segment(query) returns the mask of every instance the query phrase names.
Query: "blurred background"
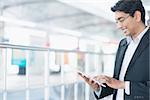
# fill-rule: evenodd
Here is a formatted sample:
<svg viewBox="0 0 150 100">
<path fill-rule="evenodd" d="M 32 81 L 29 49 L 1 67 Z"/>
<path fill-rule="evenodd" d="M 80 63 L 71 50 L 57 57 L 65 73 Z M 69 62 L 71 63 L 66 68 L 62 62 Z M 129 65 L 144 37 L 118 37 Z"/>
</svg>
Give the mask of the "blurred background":
<svg viewBox="0 0 150 100">
<path fill-rule="evenodd" d="M 89 86 L 77 75 L 76 71 L 78 70 L 82 71 L 91 77 L 95 75 L 104 74 L 111 76 L 113 75 L 114 62 L 115 56 L 119 41 L 124 38 L 122 32 L 116 28 L 114 16 L 110 9 L 118 0 L 0 0 L 0 100 L 95 100 L 93 92 Z M 142 0 L 146 10 L 146 24 L 150 25 L 150 0 Z M 111 96 L 103 99 L 106 100 L 111 100 Z"/>
</svg>

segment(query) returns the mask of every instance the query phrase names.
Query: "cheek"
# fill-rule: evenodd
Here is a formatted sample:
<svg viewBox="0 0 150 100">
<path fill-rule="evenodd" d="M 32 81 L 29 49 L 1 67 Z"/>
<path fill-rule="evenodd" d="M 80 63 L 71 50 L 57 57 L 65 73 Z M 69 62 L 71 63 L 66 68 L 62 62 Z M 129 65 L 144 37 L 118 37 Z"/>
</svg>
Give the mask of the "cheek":
<svg viewBox="0 0 150 100">
<path fill-rule="evenodd" d="M 134 28 L 135 24 L 133 22 L 129 22 L 125 24 L 125 26 L 128 30 L 128 31 L 132 32 Z"/>
<path fill-rule="evenodd" d="M 128 20 L 127 26 L 131 29 L 133 29 L 135 27 L 136 23 L 132 20 L 130 20 L 129 22 Z"/>
<path fill-rule="evenodd" d="M 131 32 L 135 31 L 132 29 L 134 29 L 134 25 L 130 25 L 132 24 L 128 25 L 128 30 Z"/>
</svg>

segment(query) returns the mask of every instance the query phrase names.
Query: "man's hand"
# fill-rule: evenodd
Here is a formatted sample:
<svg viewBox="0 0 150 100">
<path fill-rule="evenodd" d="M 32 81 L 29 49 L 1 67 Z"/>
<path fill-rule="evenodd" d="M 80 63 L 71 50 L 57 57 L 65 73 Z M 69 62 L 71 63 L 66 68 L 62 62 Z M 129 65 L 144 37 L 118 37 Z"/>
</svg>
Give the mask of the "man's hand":
<svg viewBox="0 0 150 100">
<path fill-rule="evenodd" d="M 123 81 L 118 80 L 114 78 L 104 75 L 102 75 L 94 77 L 97 79 L 95 80 L 103 81 L 101 82 L 105 83 L 110 87 L 116 89 L 125 89 L 125 82 Z"/>
<path fill-rule="evenodd" d="M 118 80 L 114 78 L 104 75 L 95 76 L 94 78 L 91 78 L 84 74 L 80 72 L 77 73 L 90 85 L 90 86 L 94 91 L 98 91 L 100 89 L 101 85 L 99 85 L 96 81 L 100 81 L 99 82 L 103 84 L 104 83 L 105 83 L 110 87 L 116 89 L 125 89 L 125 82 L 123 81 Z M 93 80 L 97 80 L 95 81 Z"/>
<path fill-rule="evenodd" d="M 89 84 L 91 88 L 95 91 L 99 91 L 100 87 L 101 86 L 97 85 L 99 84 L 94 81 L 93 80 L 93 79 L 88 77 L 84 77 L 84 80 L 87 81 L 85 82 Z"/>
<path fill-rule="evenodd" d="M 78 72 L 78 76 L 79 74 L 81 78 L 82 77 L 86 82 L 87 83 L 89 84 L 91 88 L 95 91 L 98 91 L 100 89 L 100 85 L 97 83 L 95 83 L 97 82 L 92 79 L 94 78 L 91 78 L 83 73 L 82 72 Z"/>
</svg>

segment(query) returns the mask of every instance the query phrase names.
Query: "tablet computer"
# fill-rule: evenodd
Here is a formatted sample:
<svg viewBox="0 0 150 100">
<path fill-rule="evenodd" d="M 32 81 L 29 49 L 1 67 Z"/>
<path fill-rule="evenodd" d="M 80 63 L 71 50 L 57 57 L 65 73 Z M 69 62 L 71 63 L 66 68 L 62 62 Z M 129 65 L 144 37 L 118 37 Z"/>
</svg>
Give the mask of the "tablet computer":
<svg viewBox="0 0 150 100">
<path fill-rule="evenodd" d="M 91 79 L 89 76 L 84 73 L 80 71 L 77 71 L 77 74 L 81 76 L 83 78 Z M 92 80 L 100 86 L 105 87 L 107 86 L 102 83 L 92 78 Z"/>
</svg>

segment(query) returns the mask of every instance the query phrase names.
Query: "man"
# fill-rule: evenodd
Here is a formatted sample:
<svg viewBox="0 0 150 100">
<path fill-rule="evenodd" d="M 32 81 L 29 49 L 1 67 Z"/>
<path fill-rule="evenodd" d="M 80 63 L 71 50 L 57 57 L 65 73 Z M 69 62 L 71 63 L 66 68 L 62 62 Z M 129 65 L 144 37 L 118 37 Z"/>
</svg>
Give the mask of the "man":
<svg viewBox="0 0 150 100">
<path fill-rule="evenodd" d="M 102 98 L 110 95 L 113 94 L 113 100 L 149 100 L 150 79 L 149 76 L 149 37 L 150 31 L 149 27 L 145 27 L 145 10 L 141 1 L 142 0 L 121 0 L 116 3 L 114 7 L 110 9 L 115 13 L 115 17 L 116 23 L 119 29 L 121 29 L 126 37 L 126 38 L 121 40 L 119 46 L 116 57 L 115 64 L 114 74 L 113 77 L 111 77 L 104 75 L 95 76 L 94 79 L 101 82 L 106 85 L 106 87 L 102 87 L 102 86 L 97 84 L 96 82 L 89 78 L 82 76 L 85 80 L 90 86 L 94 90 L 94 94 L 97 99 L 101 99 Z"/>
</svg>

